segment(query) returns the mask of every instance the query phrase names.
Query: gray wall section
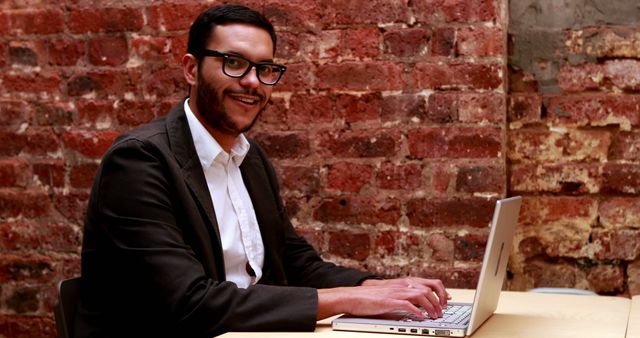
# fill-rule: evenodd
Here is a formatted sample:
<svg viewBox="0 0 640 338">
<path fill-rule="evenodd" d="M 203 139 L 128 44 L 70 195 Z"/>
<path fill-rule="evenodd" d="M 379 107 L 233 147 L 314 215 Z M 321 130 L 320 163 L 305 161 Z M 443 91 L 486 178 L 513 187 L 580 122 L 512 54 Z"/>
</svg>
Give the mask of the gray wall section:
<svg viewBox="0 0 640 338">
<path fill-rule="evenodd" d="M 593 56 L 585 55 L 569 55 L 565 44 L 567 32 L 583 29 L 592 26 L 622 26 L 637 25 L 640 20 L 640 0 L 510 0 L 509 5 L 509 65 L 516 71 L 522 71 L 536 75 L 538 91 L 543 94 L 552 94 L 561 92 L 557 82 L 558 69 L 565 63 L 577 64 L 583 62 L 596 62 Z"/>
</svg>

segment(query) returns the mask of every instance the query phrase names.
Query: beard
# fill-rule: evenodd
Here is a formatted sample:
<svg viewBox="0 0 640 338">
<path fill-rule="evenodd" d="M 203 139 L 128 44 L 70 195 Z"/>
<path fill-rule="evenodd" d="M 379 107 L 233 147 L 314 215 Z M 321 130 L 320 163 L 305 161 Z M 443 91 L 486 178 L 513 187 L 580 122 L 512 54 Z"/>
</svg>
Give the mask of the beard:
<svg viewBox="0 0 640 338">
<path fill-rule="evenodd" d="M 217 95 L 214 84 L 203 77 L 199 67 L 198 72 L 198 85 L 196 89 L 196 106 L 201 116 L 207 123 L 210 127 L 215 129 L 222 133 L 230 135 L 237 135 L 249 131 L 256 122 L 264 110 L 266 105 L 264 96 L 252 90 L 244 90 L 240 92 L 245 94 L 258 96 L 262 106 L 252 121 L 248 125 L 242 126 L 235 122 L 231 117 L 222 104 L 222 98 Z M 238 91 L 232 91 L 228 89 L 222 93 L 223 97 L 227 93 L 241 93 Z"/>
</svg>

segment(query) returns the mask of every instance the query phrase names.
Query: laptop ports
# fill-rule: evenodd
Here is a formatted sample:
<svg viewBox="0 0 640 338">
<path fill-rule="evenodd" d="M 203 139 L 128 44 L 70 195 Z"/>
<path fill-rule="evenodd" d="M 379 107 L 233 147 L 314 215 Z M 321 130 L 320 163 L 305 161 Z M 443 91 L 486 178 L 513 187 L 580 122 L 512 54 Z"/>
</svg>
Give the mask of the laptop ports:
<svg viewBox="0 0 640 338">
<path fill-rule="evenodd" d="M 430 334 L 429 333 L 429 330 L 427 329 L 422 329 L 421 334 L 426 335 Z"/>
</svg>

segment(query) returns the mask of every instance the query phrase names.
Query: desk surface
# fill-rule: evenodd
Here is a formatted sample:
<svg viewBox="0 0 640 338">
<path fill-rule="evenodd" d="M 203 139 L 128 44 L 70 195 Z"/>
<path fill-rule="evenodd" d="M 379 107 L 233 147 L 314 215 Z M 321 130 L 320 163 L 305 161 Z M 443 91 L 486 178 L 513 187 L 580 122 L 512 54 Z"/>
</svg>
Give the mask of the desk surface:
<svg viewBox="0 0 640 338">
<path fill-rule="evenodd" d="M 631 308 L 629 316 L 629 321 L 627 329 L 627 333 L 626 338 L 640 338 L 640 295 L 632 297 L 632 301 Z"/>
<path fill-rule="evenodd" d="M 611 338 L 624 338 L 628 323 L 634 325 L 633 336 L 627 335 L 627 338 L 640 338 L 640 322 L 629 322 L 630 299 L 618 297 L 573 295 L 503 291 L 495 314 L 473 334 L 473 338 L 579 338 L 588 337 Z M 315 332 L 235 333 L 228 333 L 221 336 L 225 338 L 246 337 L 316 337 L 361 337 L 378 338 L 387 337 L 416 337 L 392 334 L 343 332 L 332 330 L 329 319 L 319 322 Z M 454 301 L 465 302 L 472 302 L 475 290 L 449 289 Z M 640 300 L 637 296 L 634 300 L 636 317 L 640 316 Z"/>
</svg>

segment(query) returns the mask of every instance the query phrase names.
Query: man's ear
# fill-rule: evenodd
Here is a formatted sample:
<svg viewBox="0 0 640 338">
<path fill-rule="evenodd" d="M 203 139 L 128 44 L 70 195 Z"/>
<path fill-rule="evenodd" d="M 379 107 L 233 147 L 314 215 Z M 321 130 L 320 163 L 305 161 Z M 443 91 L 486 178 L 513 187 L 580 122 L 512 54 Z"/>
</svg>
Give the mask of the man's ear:
<svg viewBox="0 0 640 338">
<path fill-rule="evenodd" d="M 183 56 L 182 60 L 183 72 L 185 79 L 190 86 L 194 86 L 197 83 L 198 65 L 197 59 L 191 54 L 188 53 Z"/>
</svg>

